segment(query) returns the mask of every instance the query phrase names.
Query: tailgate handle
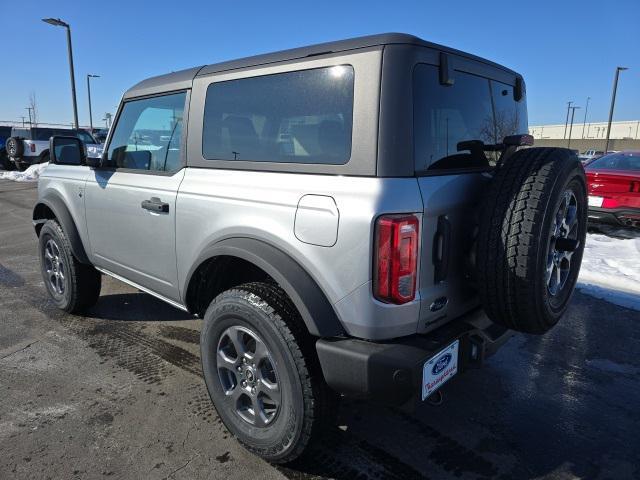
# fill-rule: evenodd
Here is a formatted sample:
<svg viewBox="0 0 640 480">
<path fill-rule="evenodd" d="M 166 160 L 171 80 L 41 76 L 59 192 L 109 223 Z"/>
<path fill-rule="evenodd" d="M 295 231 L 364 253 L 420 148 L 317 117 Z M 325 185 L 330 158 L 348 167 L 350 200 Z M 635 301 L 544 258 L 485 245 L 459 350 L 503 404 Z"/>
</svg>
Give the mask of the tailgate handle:
<svg viewBox="0 0 640 480">
<path fill-rule="evenodd" d="M 436 233 L 434 238 L 432 258 L 435 269 L 434 270 L 434 283 L 438 283 L 444 281 L 447 277 L 450 253 L 451 233 L 451 224 L 446 215 L 442 215 L 438 217 L 438 224 Z"/>
</svg>

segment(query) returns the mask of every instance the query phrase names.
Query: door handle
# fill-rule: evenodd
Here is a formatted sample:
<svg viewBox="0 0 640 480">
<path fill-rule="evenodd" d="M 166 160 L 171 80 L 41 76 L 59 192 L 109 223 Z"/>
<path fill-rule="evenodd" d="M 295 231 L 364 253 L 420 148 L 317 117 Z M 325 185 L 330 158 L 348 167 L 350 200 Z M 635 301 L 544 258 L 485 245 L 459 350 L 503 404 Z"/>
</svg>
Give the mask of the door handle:
<svg viewBox="0 0 640 480">
<path fill-rule="evenodd" d="M 141 206 L 142 208 L 153 212 L 160 213 L 169 213 L 169 204 L 161 201 L 158 197 L 152 197 L 151 199 L 142 201 Z"/>
</svg>

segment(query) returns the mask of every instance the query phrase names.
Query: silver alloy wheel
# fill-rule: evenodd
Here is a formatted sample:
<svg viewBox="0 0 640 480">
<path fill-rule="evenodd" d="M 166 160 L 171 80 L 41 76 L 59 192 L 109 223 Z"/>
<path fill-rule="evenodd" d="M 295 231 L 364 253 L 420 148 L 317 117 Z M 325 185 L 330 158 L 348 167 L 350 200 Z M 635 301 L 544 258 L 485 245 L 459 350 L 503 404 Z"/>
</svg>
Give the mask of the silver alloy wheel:
<svg viewBox="0 0 640 480">
<path fill-rule="evenodd" d="M 570 273 L 572 256 L 579 245 L 578 210 L 578 203 L 574 192 L 569 189 L 564 192 L 561 202 L 554 218 L 549 245 L 546 268 L 546 280 L 547 288 L 551 296 L 557 296 L 562 290 L 565 285 Z"/>
<path fill-rule="evenodd" d="M 8 151 L 9 156 L 15 156 L 17 151 L 17 146 L 16 142 L 18 142 L 14 139 L 9 139 L 7 142 L 6 147 L 7 153 Z"/>
<path fill-rule="evenodd" d="M 66 289 L 66 273 L 60 250 L 57 244 L 53 239 L 49 239 L 45 245 L 44 260 L 45 269 L 49 283 L 54 292 L 59 295 L 63 295 Z"/>
<path fill-rule="evenodd" d="M 259 427 L 264 427 L 270 424 L 276 417 L 279 411 L 281 403 L 281 393 L 274 362 L 265 344 L 257 334 L 248 328 L 240 326 L 233 326 L 226 329 L 221 336 L 217 348 L 216 359 L 218 375 L 227 399 L 238 416 L 251 425 Z"/>
</svg>

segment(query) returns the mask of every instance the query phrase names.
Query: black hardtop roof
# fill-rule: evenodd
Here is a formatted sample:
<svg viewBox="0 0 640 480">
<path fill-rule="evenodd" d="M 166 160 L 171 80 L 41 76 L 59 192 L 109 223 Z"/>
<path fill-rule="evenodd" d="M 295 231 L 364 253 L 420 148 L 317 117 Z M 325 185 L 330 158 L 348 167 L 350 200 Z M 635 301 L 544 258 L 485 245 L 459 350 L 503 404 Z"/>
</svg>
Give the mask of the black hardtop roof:
<svg viewBox="0 0 640 480">
<path fill-rule="evenodd" d="M 412 35 L 400 33 L 385 33 L 325 43 L 248 57 L 187 69 L 149 78 L 135 85 L 124 94 L 124 98 L 128 98 L 168 91 L 190 88 L 192 82 L 195 77 L 215 73 L 281 62 L 319 55 L 393 44 L 405 44 L 431 48 L 475 60 L 515 75 L 515 72 L 503 66 L 480 57 L 444 46 L 426 41 Z"/>
</svg>

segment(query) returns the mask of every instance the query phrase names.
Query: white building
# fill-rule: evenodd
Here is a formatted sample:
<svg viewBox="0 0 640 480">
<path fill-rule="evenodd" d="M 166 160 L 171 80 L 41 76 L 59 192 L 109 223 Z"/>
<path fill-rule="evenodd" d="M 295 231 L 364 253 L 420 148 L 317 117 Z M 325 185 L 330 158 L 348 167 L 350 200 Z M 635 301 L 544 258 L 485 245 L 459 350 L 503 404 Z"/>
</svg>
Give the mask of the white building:
<svg viewBox="0 0 640 480">
<path fill-rule="evenodd" d="M 567 124 L 565 133 L 565 124 L 551 125 L 529 126 L 529 133 L 536 139 L 560 139 L 569 138 L 569 133 L 571 129 L 571 139 L 606 139 L 607 122 L 587 122 L 586 124 L 580 123 L 574 123 L 572 128 Z M 640 139 L 640 120 L 622 121 L 612 122 L 610 137 L 612 139 Z"/>
</svg>

